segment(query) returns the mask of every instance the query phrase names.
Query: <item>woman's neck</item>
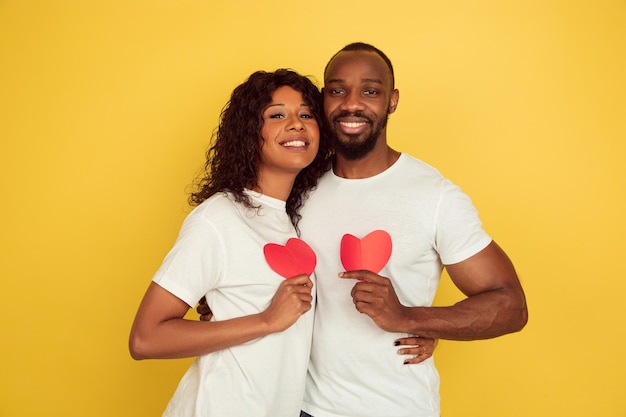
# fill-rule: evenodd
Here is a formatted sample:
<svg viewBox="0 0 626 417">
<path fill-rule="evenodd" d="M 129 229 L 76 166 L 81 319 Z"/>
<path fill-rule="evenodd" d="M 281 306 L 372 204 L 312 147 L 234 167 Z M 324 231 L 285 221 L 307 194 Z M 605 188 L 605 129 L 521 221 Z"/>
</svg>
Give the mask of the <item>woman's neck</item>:
<svg viewBox="0 0 626 417">
<path fill-rule="evenodd" d="M 260 175 L 257 181 L 257 186 L 251 188 L 251 189 L 264 195 L 284 201 L 287 201 L 293 187 L 295 181 L 296 175 L 288 175 L 283 172 L 276 175 L 267 172 L 262 175 Z"/>
</svg>

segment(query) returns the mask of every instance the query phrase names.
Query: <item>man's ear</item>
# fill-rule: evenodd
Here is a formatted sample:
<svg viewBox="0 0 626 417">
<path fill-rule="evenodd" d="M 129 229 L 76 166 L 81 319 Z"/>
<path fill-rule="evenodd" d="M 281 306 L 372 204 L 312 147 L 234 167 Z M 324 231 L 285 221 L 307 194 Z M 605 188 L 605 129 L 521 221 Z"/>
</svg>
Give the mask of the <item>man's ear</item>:
<svg viewBox="0 0 626 417">
<path fill-rule="evenodd" d="M 396 110 L 398 104 L 399 98 L 399 91 L 398 89 L 394 89 L 390 97 L 389 104 L 389 109 L 388 114 L 394 113 Z"/>
</svg>

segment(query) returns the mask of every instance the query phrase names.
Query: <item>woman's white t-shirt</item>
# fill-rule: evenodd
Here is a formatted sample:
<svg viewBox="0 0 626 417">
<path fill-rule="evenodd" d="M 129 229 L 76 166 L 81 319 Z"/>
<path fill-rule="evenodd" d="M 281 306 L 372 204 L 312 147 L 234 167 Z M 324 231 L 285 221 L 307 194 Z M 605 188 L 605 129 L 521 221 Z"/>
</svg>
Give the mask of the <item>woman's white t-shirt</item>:
<svg viewBox="0 0 626 417">
<path fill-rule="evenodd" d="M 153 278 L 154 282 L 193 307 L 205 295 L 214 315 L 213 320 L 220 321 L 262 312 L 268 307 L 279 285 L 285 279 L 270 269 L 264 257 L 263 248 L 266 243 L 285 244 L 288 239 L 297 236 L 285 209 L 285 202 L 260 194 L 248 192 L 258 209 L 247 208 L 226 194 L 217 194 L 206 200 L 192 211 L 183 223 L 178 239 Z M 314 308 L 285 331 L 265 336 L 247 343 L 198 357 L 183 377 L 164 414 L 167 417 L 197 416 L 236 417 L 251 415 L 258 417 L 293 417 L 299 415 L 303 395 L 310 350 Z"/>
</svg>

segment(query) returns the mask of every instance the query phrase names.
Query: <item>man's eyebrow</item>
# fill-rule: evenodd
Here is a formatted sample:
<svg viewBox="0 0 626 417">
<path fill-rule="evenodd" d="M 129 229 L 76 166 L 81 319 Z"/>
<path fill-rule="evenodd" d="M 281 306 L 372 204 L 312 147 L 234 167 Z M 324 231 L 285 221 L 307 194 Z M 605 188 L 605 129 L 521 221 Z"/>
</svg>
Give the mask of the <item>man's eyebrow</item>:
<svg viewBox="0 0 626 417">
<path fill-rule="evenodd" d="M 382 80 L 380 79 L 368 78 L 364 78 L 359 81 L 362 83 L 370 83 L 383 84 Z M 325 83 L 327 84 L 338 83 L 342 83 L 346 80 L 338 78 L 334 78 L 336 79 L 331 79 L 325 80 Z"/>
</svg>

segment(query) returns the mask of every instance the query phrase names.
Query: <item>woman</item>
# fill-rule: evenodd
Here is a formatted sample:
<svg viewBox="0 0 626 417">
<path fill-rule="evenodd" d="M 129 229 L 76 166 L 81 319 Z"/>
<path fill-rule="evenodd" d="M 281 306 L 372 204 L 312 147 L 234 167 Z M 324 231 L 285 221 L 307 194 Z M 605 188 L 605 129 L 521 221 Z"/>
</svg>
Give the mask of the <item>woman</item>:
<svg viewBox="0 0 626 417">
<path fill-rule="evenodd" d="M 138 310 L 130 335 L 130 351 L 134 359 L 198 357 L 184 376 L 166 410 L 164 416 L 254 416 L 291 417 L 299 415 L 304 388 L 312 329 L 314 297 L 312 277 L 304 275 L 286 279 L 272 271 L 263 255 L 263 247 L 269 243 L 285 244 L 287 240 L 297 236 L 298 210 L 302 205 L 307 193 L 329 167 L 330 150 L 326 138 L 320 134 L 321 115 L 319 91 L 309 79 L 289 70 L 279 70 L 272 73 L 259 71 L 235 89 L 221 116 L 220 124 L 207 155 L 206 173 L 199 181 L 199 190 L 191 195 L 190 201 L 197 206 L 185 220 L 176 243 L 153 278 Z M 210 322 L 185 320 L 183 315 L 204 295 L 213 309 L 213 318 Z"/>
</svg>

